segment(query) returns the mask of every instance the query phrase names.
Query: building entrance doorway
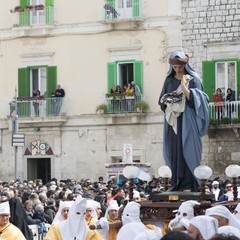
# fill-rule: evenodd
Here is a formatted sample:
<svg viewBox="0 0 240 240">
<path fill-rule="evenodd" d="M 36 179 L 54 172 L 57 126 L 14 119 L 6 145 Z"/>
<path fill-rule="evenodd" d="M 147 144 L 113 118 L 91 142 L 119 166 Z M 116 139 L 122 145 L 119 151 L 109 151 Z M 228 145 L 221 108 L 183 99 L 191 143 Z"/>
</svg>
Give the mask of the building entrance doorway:
<svg viewBox="0 0 240 240">
<path fill-rule="evenodd" d="M 43 183 L 44 184 L 45 184 L 50 181 L 51 177 L 51 159 L 49 158 L 27 158 L 27 179 L 29 180 L 42 179 Z"/>
</svg>

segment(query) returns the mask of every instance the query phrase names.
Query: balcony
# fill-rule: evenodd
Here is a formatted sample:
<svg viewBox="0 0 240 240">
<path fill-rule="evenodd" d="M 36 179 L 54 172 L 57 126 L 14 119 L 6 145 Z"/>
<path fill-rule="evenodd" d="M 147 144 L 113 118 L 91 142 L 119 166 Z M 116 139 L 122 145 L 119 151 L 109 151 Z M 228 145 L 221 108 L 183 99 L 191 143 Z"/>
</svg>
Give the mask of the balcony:
<svg viewBox="0 0 240 240">
<path fill-rule="evenodd" d="M 55 10 L 53 6 L 44 6 L 40 8 L 36 6 L 32 6 L 28 8 L 25 8 L 10 10 L 13 14 L 13 27 L 25 27 L 29 26 L 34 27 L 32 26 L 50 25 L 54 24 L 54 10 Z"/>
<path fill-rule="evenodd" d="M 144 17 L 143 12 L 144 7 L 143 6 L 144 1 L 142 0 L 135 1 L 131 0 L 116 0 L 118 1 L 108 2 L 110 1 L 105 1 L 105 3 L 102 7 L 101 12 L 101 21 L 105 22 L 106 23 L 116 22 L 131 21 L 143 21 Z"/>
<path fill-rule="evenodd" d="M 107 94 L 106 97 L 107 103 L 105 113 L 110 114 L 130 113 L 141 113 L 146 112 L 149 108 L 149 106 L 147 102 L 143 100 L 146 98 L 142 95 L 135 95 L 115 94 Z"/>
<path fill-rule="evenodd" d="M 229 124 L 231 125 L 236 124 L 240 124 L 240 101 L 234 101 L 230 102 L 214 103 L 213 102 L 209 103 L 210 124 L 210 125 L 215 126 L 225 124 Z"/>
<path fill-rule="evenodd" d="M 15 101 L 10 102 L 10 112 L 8 116 L 13 118 L 16 114 L 20 118 L 36 118 L 41 117 L 62 116 L 66 116 L 67 114 L 68 99 L 66 98 L 48 98 L 36 99 L 29 97 L 22 97 L 17 99 L 17 110 L 16 107 Z"/>
<path fill-rule="evenodd" d="M 226 102 L 218 103 L 219 104 L 213 103 L 214 102 L 209 103 L 209 136 L 214 136 L 214 135 L 219 128 L 221 130 L 226 129 L 224 130 L 229 129 L 233 130 L 236 137 L 240 136 L 239 132 L 240 124 L 240 101 L 234 101 L 230 102 Z"/>
</svg>

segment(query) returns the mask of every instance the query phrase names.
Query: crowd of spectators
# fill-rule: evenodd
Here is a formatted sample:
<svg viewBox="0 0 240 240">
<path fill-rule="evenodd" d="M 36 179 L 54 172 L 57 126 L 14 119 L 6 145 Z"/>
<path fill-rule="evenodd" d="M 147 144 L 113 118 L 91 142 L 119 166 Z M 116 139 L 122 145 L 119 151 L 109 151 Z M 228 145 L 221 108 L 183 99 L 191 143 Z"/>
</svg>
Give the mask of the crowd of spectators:
<svg viewBox="0 0 240 240">
<path fill-rule="evenodd" d="M 23 217 L 28 225 L 37 224 L 43 233 L 45 230 L 44 223 L 51 224 L 59 208 L 60 201 L 71 201 L 76 199 L 80 195 L 84 198 L 91 199 L 97 201 L 101 204 L 101 217 L 103 217 L 110 201 L 114 199 L 120 207 L 128 197 L 129 181 L 118 181 L 117 177 L 112 177 L 105 181 L 104 181 L 103 177 L 99 177 L 97 181 L 93 182 L 89 179 L 83 179 L 79 181 L 73 179 L 59 180 L 53 178 L 48 183 L 44 184 L 41 179 L 31 180 L 27 181 L 15 180 L 8 182 L 4 181 L 0 181 L 0 202 L 4 202 L 13 199 L 20 203 L 25 212 Z M 166 186 L 164 186 L 165 182 L 160 178 L 155 178 L 149 182 L 143 181 L 139 179 L 134 179 L 134 201 L 152 200 L 155 194 L 163 192 Z M 216 178 L 214 181 L 209 181 L 206 187 L 206 192 L 212 193 L 216 196 L 214 201 L 221 201 L 232 200 L 232 184 L 228 181 L 223 182 Z"/>
</svg>

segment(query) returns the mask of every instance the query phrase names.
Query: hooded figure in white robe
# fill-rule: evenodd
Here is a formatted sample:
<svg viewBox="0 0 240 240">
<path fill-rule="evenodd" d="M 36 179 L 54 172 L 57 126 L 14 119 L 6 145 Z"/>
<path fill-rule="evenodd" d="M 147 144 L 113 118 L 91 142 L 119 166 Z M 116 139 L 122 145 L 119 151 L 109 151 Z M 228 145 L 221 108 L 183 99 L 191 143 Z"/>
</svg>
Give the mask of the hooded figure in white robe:
<svg viewBox="0 0 240 240">
<path fill-rule="evenodd" d="M 218 228 L 218 233 L 223 235 L 226 236 L 234 236 L 238 238 L 239 240 L 240 238 L 240 230 L 232 226 L 223 226 Z"/>
<path fill-rule="evenodd" d="M 188 229 L 189 231 L 192 224 L 195 228 L 197 228 L 202 237 L 202 239 L 207 240 L 208 240 L 214 236 L 217 232 L 218 227 L 218 223 L 217 219 L 216 219 L 212 217 L 203 215 L 199 215 L 191 219 L 190 224 Z M 194 237 L 190 235 L 190 233 L 189 232 L 188 234 L 193 238 Z"/>
<path fill-rule="evenodd" d="M 225 218 L 227 223 L 225 224 L 227 225 L 235 227 L 239 229 L 240 229 L 240 221 L 231 213 L 227 207 L 221 205 L 217 205 L 219 206 L 216 206 L 206 209 L 206 211 L 205 215 L 212 216 L 212 217 L 217 216 Z M 219 227 L 221 227 L 220 225 Z"/>
<path fill-rule="evenodd" d="M 63 209 L 70 209 L 71 205 L 72 207 L 73 201 L 60 201 L 58 212 L 56 214 L 53 220 L 52 224 L 57 224 L 55 223 L 59 222 L 61 221 L 66 219 L 63 219 L 62 212 Z"/>
</svg>

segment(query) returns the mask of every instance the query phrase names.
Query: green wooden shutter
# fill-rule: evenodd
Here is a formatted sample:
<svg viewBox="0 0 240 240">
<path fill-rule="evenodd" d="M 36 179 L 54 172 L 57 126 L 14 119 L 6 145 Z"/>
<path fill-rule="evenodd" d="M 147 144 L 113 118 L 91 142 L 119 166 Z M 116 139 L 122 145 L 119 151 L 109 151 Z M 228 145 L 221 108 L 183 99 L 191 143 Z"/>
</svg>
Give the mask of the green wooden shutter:
<svg viewBox="0 0 240 240">
<path fill-rule="evenodd" d="M 54 113 L 54 103 L 52 98 L 51 100 L 51 93 L 54 92 L 55 92 L 57 84 L 57 67 L 55 66 L 48 66 L 47 69 L 47 80 L 46 84 L 47 88 L 46 97 L 46 108 L 47 106 L 46 112 L 48 116 L 52 116 Z"/>
<path fill-rule="evenodd" d="M 111 4 L 114 8 L 115 6 L 115 0 L 107 0 L 107 3 Z"/>
<path fill-rule="evenodd" d="M 107 71 L 108 87 L 108 92 L 109 94 L 112 86 L 117 84 L 117 66 L 115 62 L 109 62 L 107 65 Z"/>
<path fill-rule="evenodd" d="M 54 22 L 54 0 L 45 0 L 45 18 L 46 24 L 53 24 Z"/>
<path fill-rule="evenodd" d="M 19 68 L 18 71 L 18 96 L 21 97 L 25 97 L 30 96 L 30 68 Z M 27 101 L 18 101 L 17 108 L 18 108 L 17 113 L 20 117 L 28 117 L 30 116 L 31 108 L 31 102 Z"/>
<path fill-rule="evenodd" d="M 49 66 L 51 67 L 47 67 L 47 91 L 46 96 L 47 98 L 51 97 L 51 93 L 54 92 L 55 92 L 57 84 L 57 67 L 55 66 Z"/>
<path fill-rule="evenodd" d="M 45 0 L 45 5 L 48 6 L 53 6 L 54 4 L 54 0 Z"/>
<path fill-rule="evenodd" d="M 20 6 L 24 8 L 28 5 L 30 0 L 20 0 Z"/>
<path fill-rule="evenodd" d="M 215 92 L 215 62 L 213 61 L 204 61 L 202 65 L 203 71 L 203 85 L 204 91 L 209 97 L 210 101 L 212 101 L 212 97 L 214 92 Z"/>
<path fill-rule="evenodd" d="M 19 68 L 18 71 L 18 95 L 19 97 L 26 96 L 30 96 L 30 68 Z"/>
<path fill-rule="evenodd" d="M 22 26 L 28 26 L 30 22 L 30 12 L 28 11 L 22 11 L 24 12 L 19 12 L 19 25 Z M 30 0 L 20 0 L 20 6 L 24 8 L 28 5 L 30 4 Z"/>
<path fill-rule="evenodd" d="M 140 17 L 140 0 L 133 0 L 132 3 L 132 17 Z"/>
<path fill-rule="evenodd" d="M 142 94 L 143 94 L 143 61 L 135 61 L 133 62 L 134 66 L 134 70 L 133 68 L 134 74 L 133 72 L 134 76 L 134 80 L 135 84 L 139 86 Z"/>
</svg>

